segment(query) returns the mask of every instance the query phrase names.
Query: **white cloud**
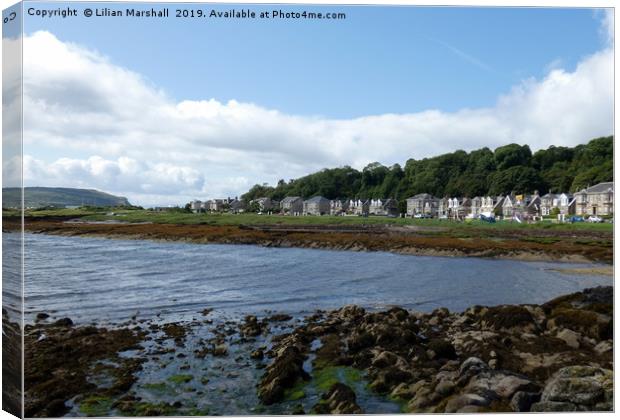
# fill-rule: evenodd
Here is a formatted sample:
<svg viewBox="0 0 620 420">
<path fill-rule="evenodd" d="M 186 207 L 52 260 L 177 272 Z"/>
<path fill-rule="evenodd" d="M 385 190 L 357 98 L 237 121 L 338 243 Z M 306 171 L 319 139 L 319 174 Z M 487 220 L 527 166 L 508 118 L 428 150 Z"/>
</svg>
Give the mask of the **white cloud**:
<svg viewBox="0 0 620 420">
<path fill-rule="evenodd" d="M 199 101 L 175 101 L 136 73 L 113 64 L 103 55 L 74 44 L 63 42 L 48 32 L 37 32 L 24 39 L 24 65 L 25 153 L 26 185 L 75 186 L 95 188 L 127 196 L 132 201 L 145 205 L 179 203 L 188 199 L 240 194 L 253 184 L 297 177 L 322 168 L 348 164 L 360 168 L 373 160 L 388 164 L 450 152 L 459 148 L 469 150 L 486 146 L 492 148 L 511 142 L 528 143 L 534 150 L 554 145 L 576 145 L 594 137 L 611 134 L 613 127 L 613 50 L 609 47 L 582 60 L 574 71 L 553 68 L 543 80 L 527 80 L 499 98 L 495 106 L 482 109 L 466 109 L 452 113 L 433 110 L 412 114 L 384 114 L 351 119 L 335 119 L 291 115 L 254 104 L 232 101 L 222 103 L 214 99 Z"/>
<path fill-rule="evenodd" d="M 601 31 L 609 47 L 613 48 L 614 42 L 614 8 L 603 9 L 603 15 L 602 20 Z"/>
</svg>

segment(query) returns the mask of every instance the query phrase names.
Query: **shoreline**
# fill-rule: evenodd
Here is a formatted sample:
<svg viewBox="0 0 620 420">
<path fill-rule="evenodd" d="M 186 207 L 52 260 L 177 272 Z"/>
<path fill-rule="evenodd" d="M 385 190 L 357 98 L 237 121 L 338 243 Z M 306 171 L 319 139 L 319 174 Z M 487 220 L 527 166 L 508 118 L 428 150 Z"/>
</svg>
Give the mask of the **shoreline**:
<svg viewBox="0 0 620 420">
<path fill-rule="evenodd" d="M 445 236 L 443 232 L 425 231 L 405 231 L 397 229 L 371 227 L 367 230 L 341 231 L 331 226 L 310 232 L 293 229 L 226 225 L 222 226 L 165 224 L 155 223 L 73 223 L 55 220 L 26 220 L 25 231 L 30 233 L 69 236 L 101 237 L 111 239 L 134 240 L 148 240 L 170 242 L 255 245 L 266 247 L 299 248 L 365 252 L 379 251 L 405 255 L 453 257 L 469 257 L 526 261 L 613 264 L 613 246 L 602 245 L 592 239 L 564 239 L 551 241 L 529 237 L 527 232 L 517 236 L 512 232 L 508 235 L 501 232 L 494 237 L 464 237 Z M 4 228 L 8 232 L 20 230 L 20 225 L 5 219 Z"/>
<path fill-rule="evenodd" d="M 395 307 L 379 311 L 367 311 L 353 304 L 329 311 L 317 311 L 301 320 L 281 312 L 232 320 L 216 316 L 210 307 L 198 313 L 193 321 L 159 323 L 153 319 L 131 319 L 108 328 L 95 325 L 75 326 L 69 318 L 53 319 L 41 313 L 37 323 L 26 326 L 26 404 L 28 417 L 59 416 L 69 413 L 100 416 L 117 415 L 132 416 L 280 414 L 362 414 L 373 407 L 368 401 L 380 401 L 401 412 L 609 411 L 613 409 L 613 286 L 592 288 L 556 298 L 540 305 L 473 306 L 460 313 L 441 308 L 425 313 Z M 242 398 L 247 407 L 243 409 L 217 403 L 221 398 Z M 223 380 L 238 387 L 228 391 L 219 387 Z M 88 378 L 104 376 L 96 385 Z M 181 385 L 185 391 L 179 396 L 175 390 Z"/>
</svg>

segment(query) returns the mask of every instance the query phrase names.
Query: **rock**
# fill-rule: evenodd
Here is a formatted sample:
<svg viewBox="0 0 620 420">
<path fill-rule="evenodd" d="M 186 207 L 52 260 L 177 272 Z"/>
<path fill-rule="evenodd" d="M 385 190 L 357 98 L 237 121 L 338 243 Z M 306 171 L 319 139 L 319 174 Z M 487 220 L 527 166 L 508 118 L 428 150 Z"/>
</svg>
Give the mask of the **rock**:
<svg viewBox="0 0 620 420">
<path fill-rule="evenodd" d="M 346 341 L 348 347 L 350 351 L 356 352 L 369 347 L 373 345 L 375 341 L 374 337 L 366 331 L 356 332 L 352 333 L 350 337 Z"/>
<path fill-rule="evenodd" d="M 281 401 L 284 395 L 285 389 L 293 386 L 298 379 L 308 380 L 309 376 L 303 369 L 304 356 L 298 347 L 294 345 L 288 345 L 278 351 L 274 360 L 268 367 L 261 379 L 258 389 L 258 395 L 260 400 L 263 404 L 268 405 Z"/>
<path fill-rule="evenodd" d="M 44 320 L 49 318 L 50 316 L 49 314 L 45 313 L 38 313 L 36 316 L 36 320 Z"/>
<path fill-rule="evenodd" d="M 587 366 L 571 366 L 562 368 L 551 377 L 544 388 L 541 398 L 541 403 L 550 402 L 570 403 L 576 405 L 594 406 L 595 404 L 612 399 L 613 389 L 613 372 L 609 370 Z"/>
<path fill-rule="evenodd" d="M 241 334 L 247 337 L 254 337 L 262 334 L 263 330 L 265 326 L 264 322 L 259 323 L 256 316 L 248 315 L 245 319 L 244 324 L 240 325 L 240 330 Z"/>
<path fill-rule="evenodd" d="M 608 334 L 608 327 L 609 317 L 597 313 L 593 311 L 580 309 L 572 309 L 561 307 L 553 310 L 552 315 L 547 324 L 549 329 L 556 328 L 567 328 L 578 332 L 591 338 L 598 339 L 606 339 Z"/>
<path fill-rule="evenodd" d="M 489 367 L 492 369 L 497 369 L 499 365 L 499 363 L 498 359 L 491 359 L 489 362 Z"/>
<path fill-rule="evenodd" d="M 561 330 L 557 333 L 556 337 L 562 340 L 570 347 L 576 349 L 580 348 L 580 335 L 572 330 L 566 328 Z"/>
<path fill-rule="evenodd" d="M 409 412 L 416 412 L 429 406 L 435 402 L 441 399 L 441 395 L 434 393 L 429 383 L 425 381 L 419 381 L 411 388 L 414 392 L 414 396 L 408 403 L 407 408 Z"/>
<path fill-rule="evenodd" d="M 540 393 L 531 392 L 517 391 L 513 396 L 510 402 L 510 407 L 516 412 L 529 412 L 533 404 L 539 402 L 541 397 Z"/>
<path fill-rule="evenodd" d="M 358 319 L 364 316 L 366 312 L 364 308 L 356 305 L 346 305 L 337 312 L 337 316 L 342 319 L 350 321 L 353 320 Z"/>
<path fill-rule="evenodd" d="M 467 406 L 482 406 L 484 407 L 489 405 L 490 401 L 483 397 L 479 395 L 475 394 L 464 394 L 456 396 L 450 398 L 447 403 L 445 408 L 445 412 L 450 413 L 454 413 Z"/>
<path fill-rule="evenodd" d="M 411 373 L 399 369 L 395 367 L 389 367 L 378 372 L 375 380 L 369 385 L 372 390 L 379 393 L 389 392 L 389 391 L 397 386 L 402 382 L 406 382 L 412 379 Z"/>
<path fill-rule="evenodd" d="M 477 413 L 485 410 L 484 409 L 483 406 L 473 405 L 467 405 L 457 410 L 456 413 Z"/>
<path fill-rule="evenodd" d="M 434 352 L 435 358 L 440 359 L 446 359 L 453 360 L 457 358 L 456 350 L 452 344 L 447 341 L 439 339 L 432 339 L 428 344 L 428 349 Z"/>
<path fill-rule="evenodd" d="M 293 409 L 291 413 L 291 415 L 302 415 L 306 414 L 304 408 L 302 404 L 297 404 Z"/>
<path fill-rule="evenodd" d="M 449 372 L 457 371 L 459 370 L 460 364 L 458 360 L 450 360 L 443 365 L 441 366 L 440 371 L 451 371 Z"/>
<path fill-rule="evenodd" d="M 67 408 L 63 399 L 55 399 L 48 404 L 45 409 L 47 417 L 60 417 L 65 414 Z"/>
<path fill-rule="evenodd" d="M 454 391 L 455 387 L 455 385 L 453 381 L 449 380 L 444 380 L 440 382 L 439 382 L 435 388 L 435 392 L 440 395 L 444 396 L 448 396 L 449 395 Z"/>
<path fill-rule="evenodd" d="M 264 352 L 260 349 L 256 349 L 258 350 L 253 351 L 250 356 L 253 359 L 258 360 L 262 360 L 264 357 Z"/>
<path fill-rule="evenodd" d="M 489 366 L 485 362 L 478 358 L 474 357 L 470 357 L 464 361 L 461 365 L 459 369 L 459 376 L 462 377 L 469 378 L 474 375 L 482 371 L 488 370 Z"/>
<path fill-rule="evenodd" d="M 213 354 L 213 356 L 219 357 L 224 356 L 228 354 L 228 347 L 224 344 L 219 344 L 214 347 L 212 352 Z"/>
<path fill-rule="evenodd" d="M 292 319 L 292 316 L 291 316 L 287 314 L 275 314 L 265 318 L 265 321 L 272 322 L 281 322 L 288 321 Z"/>
<path fill-rule="evenodd" d="M 62 318 L 53 323 L 54 326 L 63 327 L 70 327 L 74 325 L 73 321 L 69 318 Z"/>
<path fill-rule="evenodd" d="M 319 414 L 360 414 L 363 412 L 356 402 L 356 396 L 353 390 L 345 384 L 340 383 L 336 383 L 330 387 L 328 392 L 322 395 L 322 401 L 317 404 L 313 407 L 313 411 Z"/>
<path fill-rule="evenodd" d="M 415 393 L 413 389 L 414 384 L 401 383 L 395 388 L 394 388 L 390 394 L 390 397 L 394 399 L 407 400 L 411 399 Z"/>
<path fill-rule="evenodd" d="M 497 330 L 508 331 L 517 328 L 520 330 L 528 332 L 534 332 L 539 330 L 538 326 L 533 316 L 525 307 L 516 305 L 503 305 L 489 308 L 482 318 L 482 325 Z"/>
<path fill-rule="evenodd" d="M 374 358 L 371 363 L 373 367 L 381 369 L 396 365 L 399 360 L 399 356 L 392 352 L 388 351 L 383 351 Z"/>
<path fill-rule="evenodd" d="M 610 340 L 600 341 L 594 348 L 594 350 L 597 354 L 601 355 L 608 352 L 613 351 L 613 342 Z"/>
<path fill-rule="evenodd" d="M 428 324 L 432 326 L 436 326 L 440 324 L 441 323 L 441 319 L 435 315 L 428 320 Z"/>
<path fill-rule="evenodd" d="M 520 391 L 533 392 L 539 392 L 540 387 L 528 379 L 520 376 L 509 375 L 501 378 L 491 389 L 501 398 L 510 399 L 515 393 Z"/>
<path fill-rule="evenodd" d="M 568 412 L 577 411 L 576 405 L 571 403 L 565 402 L 543 401 L 532 404 L 529 412 Z"/>
</svg>

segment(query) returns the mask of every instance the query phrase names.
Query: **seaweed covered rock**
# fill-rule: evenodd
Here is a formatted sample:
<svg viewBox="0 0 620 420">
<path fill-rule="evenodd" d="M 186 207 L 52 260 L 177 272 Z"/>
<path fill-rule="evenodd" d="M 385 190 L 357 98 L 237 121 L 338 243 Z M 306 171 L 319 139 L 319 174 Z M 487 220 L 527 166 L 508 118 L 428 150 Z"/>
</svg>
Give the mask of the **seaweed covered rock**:
<svg viewBox="0 0 620 420">
<path fill-rule="evenodd" d="M 241 334 L 247 337 L 253 337 L 261 335 L 267 327 L 267 323 L 265 321 L 259 322 L 256 316 L 252 315 L 248 315 L 245 319 L 243 324 L 240 326 L 240 330 Z"/>
<path fill-rule="evenodd" d="M 356 396 L 353 390 L 348 386 L 342 383 L 336 383 L 331 386 L 328 392 L 322 395 L 322 400 L 313 407 L 313 412 L 320 414 L 360 414 L 363 412 L 356 402 Z"/>
<path fill-rule="evenodd" d="M 305 380 L 309 379 L 308 373 L 304 371 L 303 364 L 305 357 L 300 346 L 295 342 L 282 344 L 280 349 L 276 351 L 275 357 L 273 361 L 267 368 L 258 387 L 258 397 L 262 403 L 268 405 L 273 404 L 282 400 L 286 389 L 291 387 L 299 380 Z"/>
<path fill-rule="evenodd" d="M 613 409 L 613 371 L 589 366 L 569 366 L 559 370 L 549 379 L 543 391 L 540 402 L 533 405 L 530 411 L 581 411 L 586 410 L 605 411 Z"/>
<path fill-rule="evenodd" d="M 431 359 L 447 359 L 452 360 L 457 358 L 456 350 L 453 345 L 449 342 L 445 340 L 439 339 L 430 340 L 427 346 L 432 355 Z"/>
<path fill-rule="evenodd" d="M 530 311 L 526 307 L 515 305 L 501 305 L 503 306 L 492 307 L 487 310 L 482 318 L 482 325 L 488 328 L 504 331 L 510 330 L 518 328 L 527 332 L 535 332 L 539 330 L 537 323 Z"/>
<path fill-rule="evenodd" d="M 79 394 L 91 392 L 96 388 L 88 379 L 98 367 L 95 363 L 105 359 L 115 361 L 113 365 L 101 366 L 113 379 L 108 387 L 97 391 L 106 395 L 113 396 L 126 392 L 136 380 L 135 372 L 140 371 L 144 358 L 120 358 L 118 353 L 127 349 L 140 348 L 139 344 L 144 338 L 144 334 L 127 329 L 108 329 L 89 326 L 81 327 L 73 327 L 66 317 L 63 322 L 45 325 L 29 326 L 26 330 L 24 351 L 25 395 L 25 416 L 30 417 L 60 417 L 70 410 L 63 403 Z"/>
</svg>

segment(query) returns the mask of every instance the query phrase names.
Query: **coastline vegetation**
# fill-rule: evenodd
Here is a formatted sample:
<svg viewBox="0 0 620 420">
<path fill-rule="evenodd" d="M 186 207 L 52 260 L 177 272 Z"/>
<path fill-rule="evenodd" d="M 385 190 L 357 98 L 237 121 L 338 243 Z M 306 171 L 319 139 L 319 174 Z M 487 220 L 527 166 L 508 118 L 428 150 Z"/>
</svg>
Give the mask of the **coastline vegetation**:
<svg viewBox="0 0 620 420">
<path fill-rule="evenodd" d="M 468 220 L 464 222 L 449 220 L 400 218 L 377 216 L 364 217 L 352 216 L 289 216 L 273 214 L 240 213 L 242 214 L 213 213 L 162 212 L 139 209 L 125 209 L 80 207 L 73 209 L 57 209 L 27 210 L 24 214 L 26 221 L 72 219 L 84 222 L 97 222 L 144 223 L 223 226 L 239 226 L 288 225 L 301 226 L 305 225 L 342 226 L 408 226 L 424 228 L 437 228 L 454 232 L 476 230 L 531 230 L 614 232 L 612 223 L 559 223 L 552 219 L 530 224 L 511 221 L 499 221 L 492 224 L 478 220 Z M 14 219 L 20 216 L 20 211 L 4 209 L 2 214 L 4 219 Z"/>
<path fill-rule="evenodd" d="M 419 193 L 428 193 L 437 197 L 456 196 L 470 197 L 507 194 L 513 191 L 524 193 L 538 192 L 572 193 L 592 185 L 613 179 L 613 135 L 590 140 L 587 144 L 583 144 L 572 147 L 553 146 L 533 152 L 528 145 L 509 144 L 494 149 L 484 148 L 468 152 L 461 150 L 418 160 L 409 158 L 403 168 L 398 164 L 386 166 L 378 162 L 370 163 L 360 171 L 348 166 L 324 169 L 297 179 L 279 180 L 275 186 L 256 184 L 241 197 L 247 201 L 261 197 L 279 200 L 287 196 L 300 196 L 306 198 L 318 195 L 331 199 L 346 199 L 393 198 L 398 200 L 403 213 L 407 198 Z"/>
</svg>

